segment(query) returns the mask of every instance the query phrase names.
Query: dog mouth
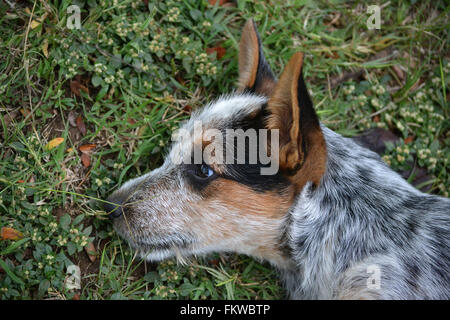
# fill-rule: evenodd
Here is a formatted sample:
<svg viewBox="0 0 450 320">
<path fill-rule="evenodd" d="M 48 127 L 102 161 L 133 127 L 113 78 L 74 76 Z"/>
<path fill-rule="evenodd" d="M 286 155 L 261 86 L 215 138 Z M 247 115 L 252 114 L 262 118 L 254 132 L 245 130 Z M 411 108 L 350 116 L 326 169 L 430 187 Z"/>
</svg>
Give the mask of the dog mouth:
<svg viewBox="0 0 450 320">
<path fill-rule="evenodd" d="M 126 239 L 130 246 L 135 249 L 139 256 L 144 259 L 149 260 L 158 261 L 173 256 L 182 251 L 188 251 L 196 243 L 190 239 L 172 239 L 164 241 L 138 240 Z"/>
<path fill-rule="evenodd" d="M 154 251 L 169 250 L 175 248 L 183 249 L 187 249 L 189 246 L 193 244 L 193 242 L 192 241 L 182 240 L 173 241 L 173 240 L 165 242 L 154 242 L 140 241 L 136 241 L 130 240 L 129 243 L 134 247 L 137 249 L 144 249 L 148 251 Z"/>
<path fill-rule="evenodd" d="M 195 238 L 193 235 L 179 233 L 175 234 L 168 233 L 164 234 L 152 234 L 147 231 L 125 228 L 121 225 L 114 225 L 114 229 L 119 236 L 126 241 L 131 248 L 143 259 L 157 261 L 176 255 L 180 252 L 190 252 L 196 243 Z"/>
</svg>

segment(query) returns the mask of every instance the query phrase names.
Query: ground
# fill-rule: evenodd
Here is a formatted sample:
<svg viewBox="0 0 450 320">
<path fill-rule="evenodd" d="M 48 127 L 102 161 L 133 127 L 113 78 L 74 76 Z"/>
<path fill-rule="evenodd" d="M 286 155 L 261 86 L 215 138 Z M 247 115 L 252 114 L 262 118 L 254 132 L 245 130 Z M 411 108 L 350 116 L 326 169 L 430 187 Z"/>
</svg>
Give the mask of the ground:
<svg viewBox="0 0 450 320">
<path fill-rule="evenodd" d="M 218 255 L 192 260 L 188 266 L 178 265 L 172 260 L 154 266 L 138 260 L 113 231 L 98 203 L 125 181 L 157 167 L 170 143 L 171 132 L 199 106 L 236 87 L 239 32 L 247 18 L 254 18 L 261 35 L 266 57 L 277 75 L 294 52 L 305 52 L 304 75 L 322 122 L 344 136 L 354 136 L 375 128 L 367 134 L 381 136 L 383 159 L 422 190 L 448 197 L 450 178 L 447 168 L 449 156 L 449 65 L 448 7 L 444 2 L 389 1 L 380 7 L 380 29 L 368 29 L 368 7 L 373 2 L 281 1 L 216 1 L 88 0 L 20 0 L 0 2 L 0 229 L 0 299 L 7 299 L 275 299 L 284 297 L 275 272 L 269 265 L 244 256 Z M 67 265 L 80 265 L 82 276 L 81 291 L 69 291 L 64 288 Z M 81 29 L 74 28 L 70 5 L 81 7 Z"/>
</svg>

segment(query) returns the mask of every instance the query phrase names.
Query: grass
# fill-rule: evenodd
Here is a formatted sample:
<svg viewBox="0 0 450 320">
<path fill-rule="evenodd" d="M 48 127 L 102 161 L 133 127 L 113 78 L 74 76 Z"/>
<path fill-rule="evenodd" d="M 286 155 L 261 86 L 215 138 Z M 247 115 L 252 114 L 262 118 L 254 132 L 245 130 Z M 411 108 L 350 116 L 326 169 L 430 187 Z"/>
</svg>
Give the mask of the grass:
<svg viewBox="0 0 450 320">
<path fill-rule="evenodd" d="M 239 1 L 233 5 L 211 5 L 206 1 L 57 0 L 47 1 L 22 0 L 11 6 L 6 1 L 0 4 L 0 227 L 9 227 L 21 233 L 13 240 L 0 240 L 0 299 L 186 299 L 276 299 L 284 297 L 275 272 L 268 265 L 243 256 L 215 255 L 195 260 L 188 266 L 178 265 L 172 260 L 152 266 L 135 258 L 133 253 L 114 233 L 96 199 L 103 199 L 124 181 L 158 167 L 170 142 L 171 132 L 194 110 L 218 95 L 233 90 L 237 77 L 237 49 L 241 28 L 248 17 L 255 20 L 262 38 L 266 56 L 277 75 L 293 53 L 300 50 L 306 54 L 304 73 L 321 119 L 328 127 L 349 137 L 370 128 L 387 128 L 402 139 L 389 145 L 383 157 L 395 170 L 405 171 L 420 167 L 428 171 L 427 191 L 448 196 L 450 177 L 448 172 L 449 146 L 449 7 L 443 2 L 389 1 L 381 9 L 381 30 L 367 30 L 367 3 L 332 1 Z M 82 274 L 82 289 L 78 293 L 64 290 L 67 265 L 79 264 Z M 67 7 L 73 4 L 81 6 L 81 30 L 67 28 Z M 53 148 L 45 147 L 55 138 L 65 138 L 62 143 Z M 89 261 L 85 247 L 92 243 L 95 250 Z"/>
</svg>

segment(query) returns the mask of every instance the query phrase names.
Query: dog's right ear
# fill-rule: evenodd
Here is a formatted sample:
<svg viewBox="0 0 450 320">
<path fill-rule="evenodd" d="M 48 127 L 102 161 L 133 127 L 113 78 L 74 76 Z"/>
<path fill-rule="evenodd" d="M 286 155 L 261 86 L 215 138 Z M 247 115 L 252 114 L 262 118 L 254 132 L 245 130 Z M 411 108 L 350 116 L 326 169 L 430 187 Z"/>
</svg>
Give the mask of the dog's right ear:
<svg viewBox="0 0 450 320">
<path fill-rule="evenodd" d="M 249 19 L 246 23 L 243 29 L 239 49 L 239 75 L 238 90 L 241 92 L 247 91 L 270 97 L 276 85 L 276 80 L 264 56 L 259 35 L 256 29 L 256 25 L 252 19 Z"/>
</svg>

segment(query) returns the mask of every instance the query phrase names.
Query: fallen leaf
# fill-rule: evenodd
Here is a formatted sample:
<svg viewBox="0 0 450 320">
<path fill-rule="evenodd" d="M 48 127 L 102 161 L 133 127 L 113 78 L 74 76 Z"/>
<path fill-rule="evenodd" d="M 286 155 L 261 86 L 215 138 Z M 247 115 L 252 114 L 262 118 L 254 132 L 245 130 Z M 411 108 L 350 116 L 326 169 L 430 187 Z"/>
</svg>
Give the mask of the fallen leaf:
<svg viewBox="0 0 450 320">
<path fill-rule="evenodd" d="M 70 82 L 70 86 L 71 92 L 77 96 L 80 96 L 80 83 L 78 81 L 74 80 Z"/>
<path fill-rule="evenodd" d="M 68 115 L 68 120 L 69 124 L 73 127 L 74 127 L 78 126 L 76 124 L 76 113 L 72 110 L 71 110 Z"/>
<path fill-rule="evenodd" d="M 405 75 L 403 71 L 399 66 L 395 65 L 393 66 L 392 67 L 392 68 L 395 73 L 401 82 L 402 81 L 405 79 Z"/>
<path fill-rule="evenodd" d="M 23 234 L 19 231 L 16 230 L 12 228 L 6 227 L 2 227 L 0 231 L 0 238 L 3 240 L 19 240 L 23 238 Z"/>
<path fill-rule="evenodd" d="M 330 52 L 332 53 L 328 52 L 325 52 L 325 54 L 328 58 L 333 59 L 337 59 L 339 58 L 339 54 L 335 51 Z"/>
<path fill-rule="evenodd" d="M 404 143 L 407 144 L 411 143 L 414 139 L 414 136 L 408 136 L 408 137 L 404 139 Z"/>
<path fill-rule="evenodd" d="M 84 247 L 85 251 L 87 254 L 91 262 L 94 262 L 96 259 L 97 253 L 94 244 L 91 242 Z"/>
<path fill-rule="evenodd" d="M 20 111 L 23 116 L 23 117 L 27 117 L 30 113 L 30 111 L 23 108 L 21 108 Z"/>
<path fill-rule="evenodd" d="M 210 264 L 217 266 L 219 265 L 219 260 L 217 259 L 212 259 L 214 260 L 210 260 L 209 263 Z"/>
<path fill-rule="evenodd" d="M 77 127 L 83 136 L 86 135 L 86 127 L 82 118 L 81 115 L 76 118 L 76 123 Z"/>
<path fill-rule="evenodd" d="M 388 130 L 381 128 L 374 128 L 364 132 L 360 135 L 352 137 L 351 139 L 357 142 L 367 148 L 379 154 L 385 153 L 386 148 L 386 142 L 394 142 L 400 140 L 395 134 Z"/>
<path fill-rule="evenodd" d="M 216 47 L 208 48 L 207 47 L 206 52 L 208 55 L 213 53 L 215 52 L 218 60 L 222 59 L 223 57 L 226 53 L 226 49 L 222 47 L 218 46 Z"/>
<path fill-rule="evenodd" d="M 218 2 L 219 5 L 223 5 L 231 1 L 229 0 L 208 0 L 208 1 L 210 5 L 214 5 Z"/>
<path fill-rule="evenodd" d="M 87 144 L 80 146 L 79 149 L 82 153 L 88 153 L 93 150 L 96 146 L 95 144 Z"/>
<path fill-rule="evenodd" d="M 41 23 L 39 21 L 33 20 L 31 23 L 31 29 L 34 29 L 38 27 Z"/>
<path fill-rule="evenodd" d="M 46 150 L 50 150 L 56 147 L 62 143 L 63 141 L 64 143 L 64 138 L 60 137 L 59 137 L 51 140 L 45 147 Z"/>
<path fill-rule="evenodd" d="M 38 27 L 45 19 L 48 15 L 47 11 L 46 13 L 45 13 L 40 17 L 36 19 L 38 20 L 32 20 L 31 25 L 30 25 L 32 30 L 33 29 L 34 29 Z"/>
<path fill-rule="evenodd" d="M 185 81 L 184 80 L 181 76 L 182 75 L 178 74 L 176 76 L 176 80 L 182 85 L 184 86 L 185 85 Z"/>
<path fill-rule="evenodd" d="M 87 168 L 89 167 L 91 163 L 90 158 L 90 156 L 86 153 L 82 153 L 81 156 L 81 160 L 84 167 Z"/>
<path fill-rule="evenodd" d="M 19 112 L 15 110 L 15 111 L 10 112 L 4 115 L 4 126 L 5 128 L 9 127 L 10 124 L 14 121 L 17 116 Z"/>
<path fill-rule="evenodd" d="M 48 40 L 47 38 L 45 39 L 44 40 L 42 44 L 42 50 L 45 57 L 48 58 Z"/>
<path fill-rule="evenodd" d="M 85 93 L 89 94 L 89 89 L 85 86 L 81 84 L 78 80 L 72 80 L 70 83 L 71 92 L 77 96 L 80 96 L 80 90 L 84 91 Z"/>
<path fill-rule="evenodd" d="M 339 85 L 339 84 L 349 80 L 359 81 L 364 75 L 364 70 L 359 70 L 355 72 L 351 71 L 346 72 L 341 75 L 337 75 L 333 77 L 332 78 L 330 82 L 331 89 L 333 89 Z"/>
<path fill-rule="evenodd" d="M 66 152 L 69 153 L 73 151 L 73 147 L 72 149 L 71 147 L 67 149 Z"/>
</svg>

